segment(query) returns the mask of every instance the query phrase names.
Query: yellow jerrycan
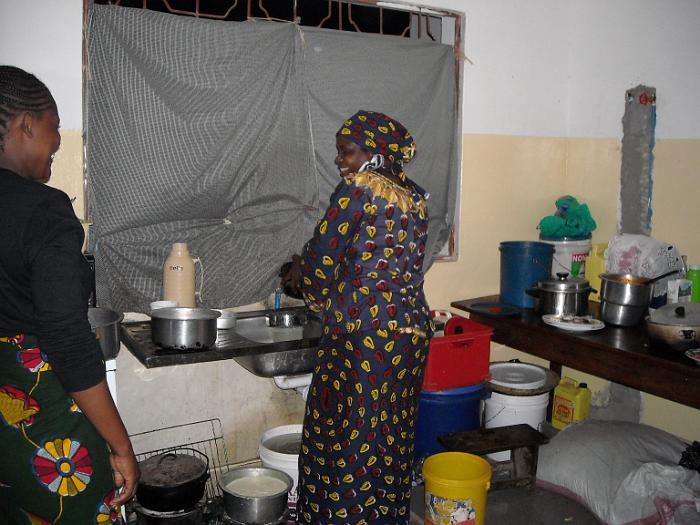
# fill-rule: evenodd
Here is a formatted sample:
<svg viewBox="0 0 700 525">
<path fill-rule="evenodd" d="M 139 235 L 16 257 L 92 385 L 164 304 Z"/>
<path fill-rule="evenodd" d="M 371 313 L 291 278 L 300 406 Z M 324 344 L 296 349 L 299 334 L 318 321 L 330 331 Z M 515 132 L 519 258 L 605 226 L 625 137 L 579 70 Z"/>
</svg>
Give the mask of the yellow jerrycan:
<svg viewBox="0 0 700 525">
<path fill-rule="evenodd" d="M 583 420 L 588 418 L 590 410 L 591 392 L 586 383 L 578 383 L 574 379 L 567 377 L 563 377 L 554 391 L 554 399 L 552 413 L 552 425 L 559 430 L 566 428 L 571 423 Z"/>
<path fill-rule="evenodd" d="M 594 301 L 600 302 L 600 293 L 601 283 L 600 274 L 605 273 L 605 251 L 608 247 L 608 243 L 597 243 L 592 245 L 591 252 L 586 260 L 585 273 L 585 277 L 588 281 L 590 285 L 596 292 L 591 294 L 589 298 Z"/>
</svg>

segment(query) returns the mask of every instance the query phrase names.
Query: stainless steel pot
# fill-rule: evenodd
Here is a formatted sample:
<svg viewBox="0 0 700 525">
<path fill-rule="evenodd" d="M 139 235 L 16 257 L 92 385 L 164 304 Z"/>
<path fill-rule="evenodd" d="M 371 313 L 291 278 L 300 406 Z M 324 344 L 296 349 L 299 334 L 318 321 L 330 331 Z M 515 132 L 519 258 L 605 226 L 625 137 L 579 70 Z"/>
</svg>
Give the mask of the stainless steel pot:
<svg viewBox="0 0 700 525">
<path fill-rule="evenodd" d="M 558 273 L 557 278 L 538 282 L 536 288 L 527 290 L 528 294 L 532 295 L 536 298 L 534 309 L 538 315 L 550 314 L 560 316 L 564 315 L 583 316 L 588 315 L 589 303 L 589 295 L 593 290 L 590 286 L 588 281 L 582 278 L 568 278 L 568 273 Z"/>
<path fill-rule="evenodd" d="M 601 281 L 601 299 L 618 305 L 631 305 L 648 307 L 651 297 L 653 287 L 650 283 L 649 279 L 629 274 L 604 273 L 600 275 Z"/>
<path fill-rule="evenodd" d="M 688 303 L 686 304 L 670 304 L 653 311 L 647 320 L 647 329 L 650 338 L 655 345 L 673 350 L 681 351 L 700 346 L 700 303 Z"/>
<path fill-rule="evenodd" d="M 123 319 L 123 315 L 107 308 L 95 307 L 88 308 L 88 318 L 92 331 L 94 332 L 99 343 L 105 360 L 113 359 L 118 355 L 120 347 L 119 324 Z"/>
<path fill-rule="evenodd" d="M 266 467 L 244 467 L 232 470 L 226 473 L 220 478 L 219 485 L 223 492 L 224 506 L 226 513 L 235 520 L 250 525 L 262 525 L 279 522 L 287 508 L 288 493 L 293 485 L 293 479 L 287 474 L 279 470 Z M 279 490 L 264 490 L 263 481 L 272 479 L 274 484 L 279 485 Z"/>
<path fill-rule="evenodd" d="M 646 315 L 650 303 L 653 286 L 650 279 L 629 274 L 609 273 L 600 274 L 601 282 L 601 301 L 600 316 L 603 321 L 609 324 L 626 327 L 636 325 L 642 321 Z"/>
<path fill-rule="evenodd" d="M 164 308 L 151 311 L 151 326 L 152 340 L 155 344 L 164 348 L 171 348 L 183 350 L 203 350 L 214 346 L 217 338 L 217 319 L 221 314 L 216 311 L 204 308 Z"/>
<path fill-rule="evenodd" d="M 622 305 L 610 302 L 606 300 L 601 300 L 600 307 L 600 318 L 606 323 L 624 327 L 636 325 L 642 321 L 646 315 L 648 310 L 647 305 Z"/>
</svg>

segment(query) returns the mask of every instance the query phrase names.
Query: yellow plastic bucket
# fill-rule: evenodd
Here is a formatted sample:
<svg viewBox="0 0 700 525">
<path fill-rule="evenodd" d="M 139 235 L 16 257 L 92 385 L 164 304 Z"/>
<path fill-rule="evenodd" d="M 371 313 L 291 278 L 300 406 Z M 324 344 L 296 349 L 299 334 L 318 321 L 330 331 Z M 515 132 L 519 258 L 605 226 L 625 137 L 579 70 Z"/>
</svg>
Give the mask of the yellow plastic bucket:
<svg viewBox="0 0 700 525">
<path fill-rule="evenodd" d="M 430 456 L 424 461 L 423 472 L 425 488 L 425 525 L 485 525 L 486 494 L 490 486 L 491 468 L 488 462 L 479 456 L 458 452 L 445 452 Z"/>
</svg>

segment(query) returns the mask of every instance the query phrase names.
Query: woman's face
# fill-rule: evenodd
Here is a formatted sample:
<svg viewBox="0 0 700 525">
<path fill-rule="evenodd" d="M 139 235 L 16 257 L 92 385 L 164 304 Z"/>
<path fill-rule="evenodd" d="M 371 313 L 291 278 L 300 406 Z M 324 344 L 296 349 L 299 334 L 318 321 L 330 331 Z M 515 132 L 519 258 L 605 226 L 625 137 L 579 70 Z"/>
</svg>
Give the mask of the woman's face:
<svg viewBox="0 0 700 525">
<path fill-rule="evenodd" d="M 25 158 L 23 175 L 28 178 L 43 183 L 48 182 L 51 176 L 51 168 L 54 156 L 60 145 L 61 139 L 59 131 L 60 120 L 56 109 L 50 109 L 32 117 L 30 130 L 31 138 L 28 142 L 28 150 Z"/>
<path fill-rule="evenodd" d="M 361 149 L 357 144 L 341 137 L 337 137 L 337 155 L 334 163 L 339 167 L 341 178 L 352 173 L 358 172 L 363 164 L 372 158 L 370 153 Z"/>
</svg>

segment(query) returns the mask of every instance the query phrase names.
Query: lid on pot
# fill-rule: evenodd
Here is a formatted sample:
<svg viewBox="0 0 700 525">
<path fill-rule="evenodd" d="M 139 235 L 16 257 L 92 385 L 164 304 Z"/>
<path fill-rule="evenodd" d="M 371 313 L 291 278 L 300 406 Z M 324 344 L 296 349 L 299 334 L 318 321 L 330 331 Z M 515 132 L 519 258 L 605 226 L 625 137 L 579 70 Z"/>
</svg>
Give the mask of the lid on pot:
<svg viewBox="0 0 700 525">
<path fill-rule="evenodd" d="M 700 303 L 675 303 L 665 305 L 651 312 L 649 319 L 652 322 L 659 324 L 685 326 L 695 326 L 700 325 Z"/>
<path fill-rule="evenodd" d="M 196 480 L 206 473 L 208 466 L 208 459 L 203 453 L 193 449 L 180 449 L 183 453 L 170 452 L 150 457 L 138 463 L 141 471 L 140 484 L 156 487 L 173 487 Z M 196 453 L 202 456 L 204 460 L 188 452 Z"/>
<path fill-rule="evenodd" d="M 490 383 L 500 386 L 516 389 L 530 390 L 542 387 L 545 383 L 547 374 L 545 369 L 539 366 L 527 363 L 522 363 L 516 360 L 509 362 L 491 363 L 490 368 L 491 378 Z"/>
<path fill-rule="evenodd" d="M 206 308 L 173 307 L 161 308 L 151 311 L 151 318 L 171 320 L 211 320 L 219 318 L 222 315 L 221 312 Z"/>
<path fill-rule="evenodd" d="M 591 290 L 589 283 L 586 279 L 577 277 L 568 278 L 568 273 L 557 273 L 557 277 L 553 279 L 539 281 L 536 286 L 541 290 L 549 292 L 569 292 L 573 293 L 578 292 L 585 292 Z"/>
</svg>

